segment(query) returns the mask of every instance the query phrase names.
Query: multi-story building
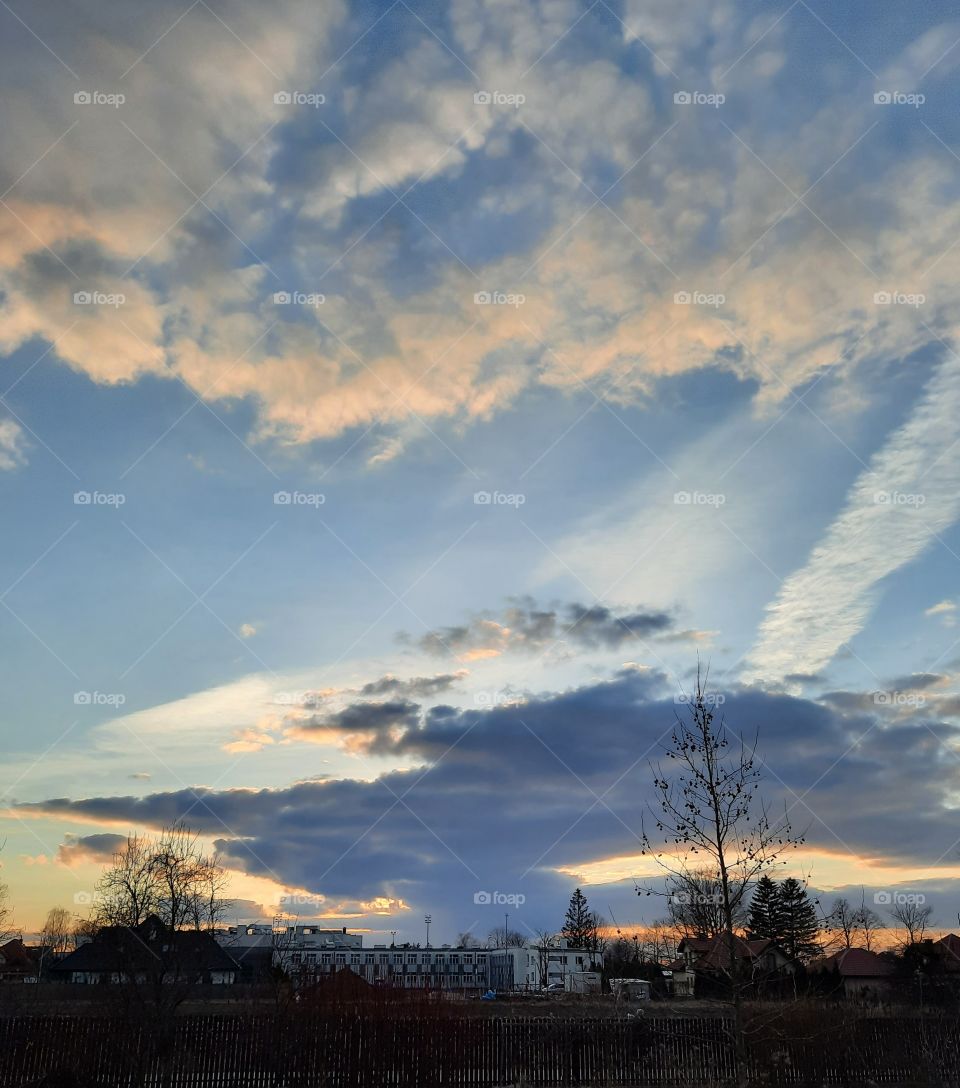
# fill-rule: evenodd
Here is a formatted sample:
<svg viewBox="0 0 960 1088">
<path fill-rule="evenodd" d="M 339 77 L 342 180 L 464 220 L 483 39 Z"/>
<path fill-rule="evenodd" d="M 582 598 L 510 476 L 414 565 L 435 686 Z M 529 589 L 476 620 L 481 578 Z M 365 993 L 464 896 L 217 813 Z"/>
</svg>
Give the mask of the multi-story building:
<svg viewBox="0 0 960 1088">
<path fill-rule="evenodd" d="M 231 927 L 218 935 L 218 940 L 240 964 L 244 980 L 260 977 L 272 966 L 282 968 L 287 974 L 301 982 L 319 980 L 344 969 L 352 972 L 371 985 L 468 992 L 551 989 L 586 993 L 599 988 L 602 954 L 572 947 L 562 938 L 518 948 L 457 948 L 449 946 L 377 945 L 364 948 L 362 935 L 308 925 L 281 925 L 255 924 Z"/>
<path fill-rule="evenodd" d="M 303 977 L 321 977 L 343 969 L 349 969 L 370 984 L 407 988 L 459 991 L 482 991 L 489 988 L 488 961 L 489 952 L 485 949 L 459 949 L 448 947 L 427 947 L 375 945 L 371 948 L 351 947 L 312 950 L 294 947 L 282 957 L 289 973 Z"/>
<path fill-rule="evenodd" d="M 410 945 L 375 945 L 371 948 L 363 948 L 363 935 L 299 924 L 290 926 L 257 923 L 230 927 L 218 933 L 218 940 L 244 968 L 244 977 L 262 977 L 263 970 L 275 965 L 301 981 L 316 980 L 344 969 L 350 970 L 372 985 L 457 991 L 483 991 L 489 988 L 488 949 L 457 949 L 449 946 L 423 948 Z"/>
<path fill-rule="evenodd" d="M 489 951 L 490 986 L 497 990 L 533 990 L 550 989 L 571 992 L 591 992 L 599 989 L 603 962 L 602 953 L 571 946 L 565 938 L 554 938 L 545 942 L 530 943 L 522 947 L 500 948 Z"/>
</svg>

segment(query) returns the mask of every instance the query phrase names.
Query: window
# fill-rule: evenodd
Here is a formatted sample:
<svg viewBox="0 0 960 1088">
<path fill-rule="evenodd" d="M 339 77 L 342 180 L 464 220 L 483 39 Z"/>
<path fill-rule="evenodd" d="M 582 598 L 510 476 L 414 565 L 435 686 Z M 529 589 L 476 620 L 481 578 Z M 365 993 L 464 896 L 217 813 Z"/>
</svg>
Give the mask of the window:
<svg viewBox="0 0 960 1088">
<path fill-rule="evenodd" d="M 408 953 L 406 962 L 409 964 L 416 964 L 417 958 L 415 953 Z"/>
<path fill-rule="evenodd" d="M 291 954 L 291 964 L 299 965 L 301 961 L 301 956 L 299 952 Z"/>
<path fill-rule="evenodd" d="M 346 957 L 344 953 L 336 953 L 335 956 L 335 963 L 339 965 L 344 965 L 346 962 Z"/>
<path fill-rule="evenodd" d="M 371 954 L 365 954 L 364 959 L 365 964 L 369 965 L 374 963 L 374 956 Z"/>
<path fill-rule="evenodd" d="M 421 957 L 421 963 L 425 965 L 429 965 L 433 959 L 429 953 L 424 953 Z"/>
<path fill-rule="evenodd" d="M 389 955 L 385 953 L 381 953 L 379 956 L 379 962 L 381 965 L 385 965 L 389 963 Z"/>
<path fill-rule="evenodd" d="M 472 953 L 465 953 L 463 957 L 463 962 L 466 964 L 471 964 L 475 961 Z"/>
<path fill-rule="evenodd" d="M 331 957 L 330 953 L 322 953 L 320 963 L 328 966 L 331 962 Z"/>
<path fill-rule="evenodd" d="M 350 962 L 352 965 L 356 965 L 360 963 L 360 955 L 357 953 L 352 953 L 350 957 Z"/>
<path fill-rule="evenodd" d="M 312 965 L 316 963 L 316 953 L 306 953 L 306 963 Z"/>
<path fill-rule="evenodd" d="M 460 954 L 451 954 L 449 960 L 450 964 L 460 964 Z"/>
</svg>

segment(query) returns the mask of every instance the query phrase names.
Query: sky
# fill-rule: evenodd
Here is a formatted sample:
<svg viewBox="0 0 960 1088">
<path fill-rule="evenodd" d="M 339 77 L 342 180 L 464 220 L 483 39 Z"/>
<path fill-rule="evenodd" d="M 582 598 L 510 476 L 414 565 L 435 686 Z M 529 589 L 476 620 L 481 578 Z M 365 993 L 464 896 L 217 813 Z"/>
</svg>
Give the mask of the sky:
<svg viewBox="0 0 960 1088">
<path fill-rule="evenodd" d="M 960 434 L 960 292 L 960 22 L 950 4 L 614 0 L 325 2 L 0 2 L 0 505 L 0 723 L 4 744 L 1 875 L 25 932 L 55 904 L 85 914 L 101 868 L 123 837 L 184 819 L 229 867 L 233 920 L 290 914 L 404 939 L 450 940 L 466 930 L 558 928 L 574 886 L 617 924 L 648 922 L 664 911 L 634 889 L 652 871 L 639 846 L 655 763 L 702 663 L 732 732 L 758 738 L 764 794 L 806 837 L 790 864 L 818 896 L 922 894 L 945 930 L 960 908 Z"/>
</svg>

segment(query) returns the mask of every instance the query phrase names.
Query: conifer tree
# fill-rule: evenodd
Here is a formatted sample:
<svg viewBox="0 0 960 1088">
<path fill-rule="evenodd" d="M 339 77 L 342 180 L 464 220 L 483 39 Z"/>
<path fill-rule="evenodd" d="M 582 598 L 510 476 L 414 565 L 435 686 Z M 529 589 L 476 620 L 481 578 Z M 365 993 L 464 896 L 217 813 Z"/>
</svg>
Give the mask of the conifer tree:
<svg viewBox="0 0 960 1088">
<path fill-rule="evenodd" d="M 588 949 L 598 948 L 599 932 L 602 921 L 599 916 L 590 910 L 587 899 L 578 887 L 571 897 L 561 934 L 569 941 L 571 946 Z"/>
<path fill-rule="evenodd" d="M 817 940 L 820 928 L 814 904 L 810 900 L 803 884 L 794 878 L 788 878 L 777 887 L 776 907 L 778 918 L 779 935 L 775 937 L 787 953 L 796 958 L 806 958 L 817 954 L 820 950 Z"/>
<path fill-rule="evenodd" d="M 752 939 L 765 938 L 780 941 L 784 933 L 780 909 L 780 890 L 777 884 L 770 876 L 764 874 L 757 883 L 750 904 L 748 922 L 748 931 Z"/>
</svg>

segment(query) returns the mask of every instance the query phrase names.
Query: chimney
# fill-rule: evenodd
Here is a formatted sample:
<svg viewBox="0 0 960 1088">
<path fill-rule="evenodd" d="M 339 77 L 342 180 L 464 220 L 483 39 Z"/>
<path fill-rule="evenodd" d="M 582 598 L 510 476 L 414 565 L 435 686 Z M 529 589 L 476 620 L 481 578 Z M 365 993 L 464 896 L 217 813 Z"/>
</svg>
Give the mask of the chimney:
<svg viewBox="0 0 960 1088">
<path fill-rule="evenodd" d="M 348 927 L 344 926 L 342 928 L 342 933 L 345 934 L 347 933 L 347 928 Z"/>
</svg>

